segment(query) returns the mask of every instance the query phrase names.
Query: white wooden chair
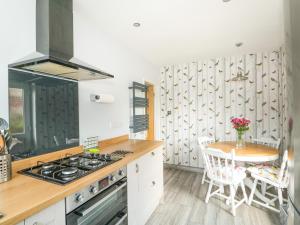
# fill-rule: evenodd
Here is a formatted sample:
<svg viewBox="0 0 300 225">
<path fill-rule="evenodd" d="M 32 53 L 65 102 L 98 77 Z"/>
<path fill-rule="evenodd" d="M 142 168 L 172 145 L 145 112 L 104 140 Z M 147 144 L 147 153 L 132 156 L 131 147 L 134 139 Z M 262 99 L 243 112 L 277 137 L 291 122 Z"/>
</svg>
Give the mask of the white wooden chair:
<svg viewBox="0 0 300 225">
<path fill-rule="evenodd" d="M 281 141 L 280 139 L 275 140 L 271 138 L 261 138 L 257 139 L 252 139 L 252 143 L 264 145 L 278 149 L 279 149 Z"/>
<path fill-rule="evenodd" d="M 253 185 L 249 199 L 249 206 L 253 202 L 268 208 L 274 211 L 279 212 L 279 209 L 272 206 L 273 203 L 274 205 L 277 200 L 278 200 L 279 204 L 279 206 L 282 205 L 283 201 L 282 193 L 283 189 L 287 188 L 289 180 L 288 167 L 288 152 L 287 149 L 284 153 L 281 165 L 280 167 L 269 166 L 263 165 L 258 165 L 253 167 L 249 167 L 247 170 L 252 174 L 250 175 L 254 178 L 254 182 Z M 260 181 L 269 185 L 277 189 L 277 194 L 279 195 L 275 195 L 269 192 L 264 193 L 266 198 L 268 195 L 270 201 L 266 202 L 255 200 L 253 198 L 254 192 L 255 192 L 258 181 Z"/>
<path fill-rule="evenodd" d="M 276 140 L 272 139 L 273 138 L 269 138 L 261 137 L 263 138 L 256 139 L 252 139 L 252 143 L 264 145 L 278 149 L 279 149 L 281 141 L 281 139 L 280 138 Z M 261 181 L 259 181 L 258 184 L 261 185 L 262 190 L 262 194 L 265 195 L 267 189 L 271 188 L 267 186 L 267 184 Z M 275 160 L 273 163 L 269 163 L 265 165 L 277 165 L 278 167 L 278 162 L 277 164 Z M 254 163 L 252 163 L 247 165 L 251 166 L 255 166 L 256 164 Z"/>
<path fill-rule="evenodd" d="M 242 204 L 243 202 L 247 202 L 247 197 L 243 180 L 247 177 L 244 169 L 239 167 L 235 167 L 235 153 L 233 149 L 231 153 L 225 153 L 218 149 L 210 148 L 205 148 L 201 147 L 202 151 L 203 157 L 205 161 L 207 169 L 207 175 L 210 180 L 208 191 L 206 197 L 205 202 L 208 203 L 210 197 L 214 195 L 220 196 L 226 199 L 226 202 L 230 202 L 233 216 L 235 216 L 236 212 L 236 208 Z M 240 184 L 243 194 L 243 199 L 239 200 L 235 199 L 236 191 Z M 230 188 L 230 196 L 226 196 L 223 192 L 222 188 L 228 184 Z M 212 192 L 213 185 L 218 186 L 218 189 Z"/>
<path fill-rule="evenodd" d="M 214 143 L 215 141 L 215 139 L 207 136 L 202 136 L 198 137 L 198 143 L 200 147 L 200 151 L 202 151 L 201 147 L 202 147 L 206 148 L 208 144 Z M 205 161 L 204 164 L 204 168 L 201 184 L 205 184 L 203 183 L 205 182 L 209 183 L 210 182 L 207 178 L 206 180 L 207 175 L 207 171 Z"/>
</svg>

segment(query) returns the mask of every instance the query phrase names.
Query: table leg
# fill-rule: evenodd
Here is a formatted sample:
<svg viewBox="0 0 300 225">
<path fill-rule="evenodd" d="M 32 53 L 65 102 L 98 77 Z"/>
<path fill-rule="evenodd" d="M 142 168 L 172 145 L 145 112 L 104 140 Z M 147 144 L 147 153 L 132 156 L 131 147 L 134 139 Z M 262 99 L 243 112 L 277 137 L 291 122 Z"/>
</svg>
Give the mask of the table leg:
<svg viewBox="0 0 300 225">
<path fill-rule="evenodd" d="M 261 181 L 261 192 L 262 190 L 261 194 L 265 196 L 267 188 L 267 184 L 265 182 Z"/>
</svg>

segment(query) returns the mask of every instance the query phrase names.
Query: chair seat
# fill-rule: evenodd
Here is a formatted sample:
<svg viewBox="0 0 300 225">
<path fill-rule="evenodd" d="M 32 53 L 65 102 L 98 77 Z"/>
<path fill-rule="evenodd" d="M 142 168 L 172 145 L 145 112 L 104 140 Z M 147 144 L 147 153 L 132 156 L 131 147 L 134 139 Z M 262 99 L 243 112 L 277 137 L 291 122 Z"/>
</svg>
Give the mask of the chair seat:
<svg viewBox="0 0 300 225">
<path fill-rule="evenodd" d="M 213 168 L 214 173 L 217 174 L 218 177 L 222 176 L 222 179 L 216 179 L 216 177 L 211 174 L 207 174 L 209 178 L 214 180 L 219 183 L 225 184 L 230 183 L 238 184 L 239 183 L 245 178 L 246 178 L 246 168 L 238 166 L 235 169 L 232 174 L 232 172 L 231 169 L 227 167 L 215 168 Z"/>
<path fill-rule="evenodd" d="M 250 167 L 247 168 L 247 169 L 251 174 L 251 176 L 260 180 L 264 181 L 268 183 L 280 185 L 278 181 L 278 177 L 280 170 L 280 168 L 275 166 L 270 165 L 260 164 L 261 165 L 257 165 Z"/>
</svg>

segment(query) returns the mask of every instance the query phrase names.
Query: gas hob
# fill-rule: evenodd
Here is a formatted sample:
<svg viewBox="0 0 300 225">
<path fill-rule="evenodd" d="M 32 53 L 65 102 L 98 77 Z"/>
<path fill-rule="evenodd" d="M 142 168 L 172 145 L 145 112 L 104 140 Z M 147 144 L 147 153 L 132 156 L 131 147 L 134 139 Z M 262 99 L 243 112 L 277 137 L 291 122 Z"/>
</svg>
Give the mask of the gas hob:
<svg viewBox="0 0 300 225">
<path fill-rule="evenodd" d="M 97 154 L 83 153 L 75 155 L 71 155 L 58 160 L 53 161 L 45 163 L 43 162 L 38 162 L 36 166 L 19 171 L 19 173 L 37 178 L 43 180 L 51 182 L 58 184 L 63 185 L 67 184 L 73 181 L 111 164 L 123 158 L 126 154 L 131 153 L 123 150 L 119 150 L 111 154 Z"/>
</svg>

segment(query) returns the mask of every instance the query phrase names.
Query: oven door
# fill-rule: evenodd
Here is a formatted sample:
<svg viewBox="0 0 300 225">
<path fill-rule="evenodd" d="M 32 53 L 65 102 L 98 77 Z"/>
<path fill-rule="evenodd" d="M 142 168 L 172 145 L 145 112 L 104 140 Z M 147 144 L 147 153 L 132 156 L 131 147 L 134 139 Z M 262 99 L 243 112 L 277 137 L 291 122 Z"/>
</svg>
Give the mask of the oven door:
<svg viewBox="0 0 300 225">
<path fill-rule="evenodd" d="M 67 225 L 128 225 L 127 212 L 127 180 L 128 179 L 124 178 L 96 196 L 87 202 L 68 214 L 66 218 L 67 222 Z"/>
</svg>

